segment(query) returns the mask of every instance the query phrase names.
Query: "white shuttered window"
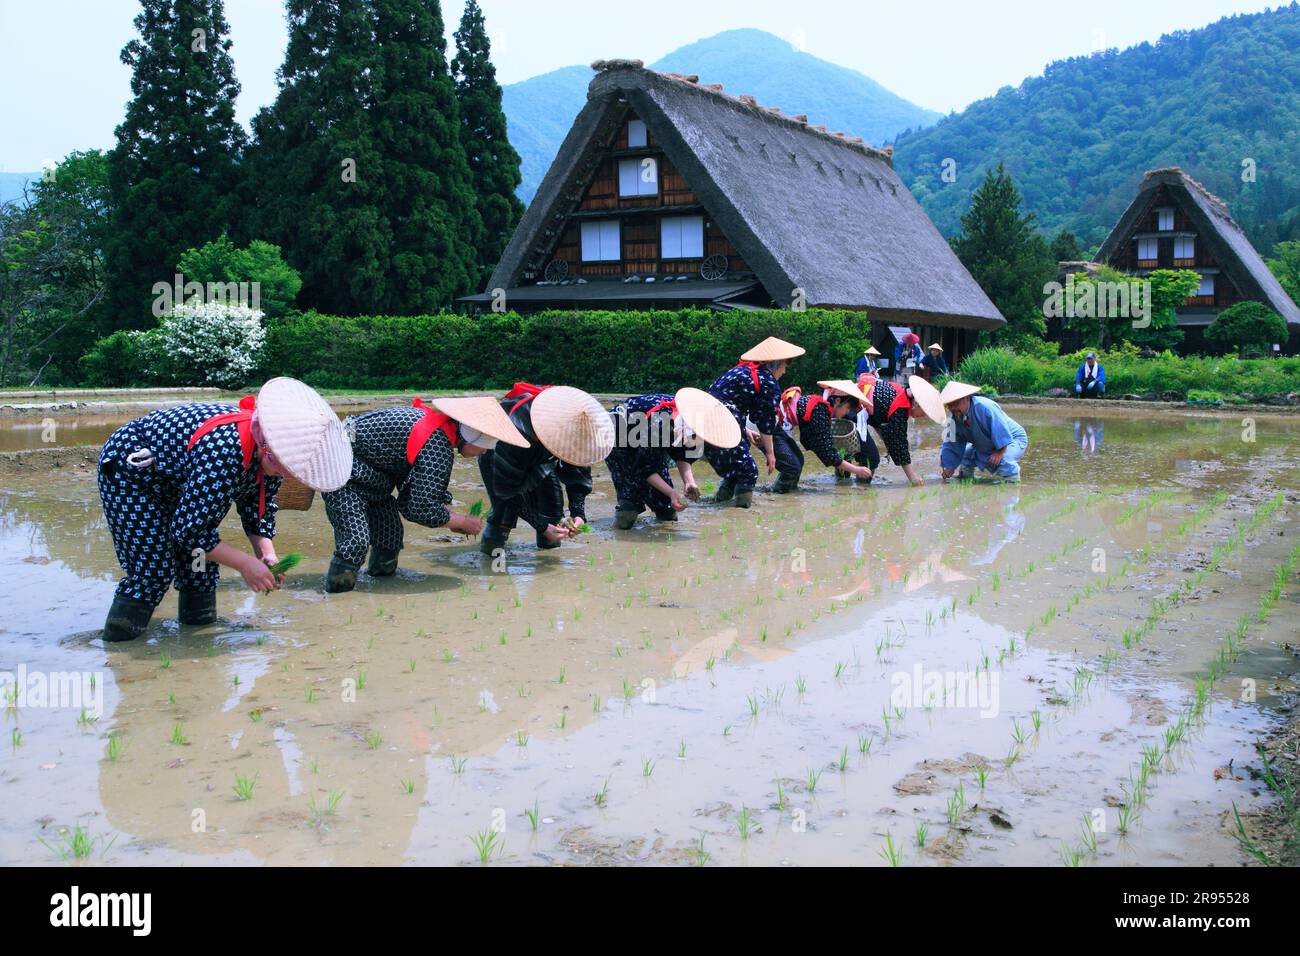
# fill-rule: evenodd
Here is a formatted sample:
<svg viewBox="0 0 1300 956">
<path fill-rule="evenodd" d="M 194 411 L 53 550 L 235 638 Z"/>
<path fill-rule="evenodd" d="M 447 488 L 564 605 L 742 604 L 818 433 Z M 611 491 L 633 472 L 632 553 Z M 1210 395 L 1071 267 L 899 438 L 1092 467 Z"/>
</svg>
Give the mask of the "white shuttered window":
<svg viewBox="0 0 1300 956">
<path fill-rule="evenodd" d="M 617 261 L 621 258 L 620 247 L 620 229 L 618 220 L 610 221 L 591 221 L 582 223 L 581 234 L 582 260 L 586 262 L 603 261 Z"/>
<path fill-rule="evenodd" d="M 624 197 L 654 195 L 658 195 L 657 163 L 652 157 L 646 157 L 641 159 L 624 159 L 619 162 L 619 196 Z"/>
<path fill-rule="evenodd" d="M 704 253 L 704 228 L 702 216 L 684 216 L 680 217 L 666 217 L 661 220 L 661 258 L 666 259 L 689 258 L 702 258 Z"/>
</svg>

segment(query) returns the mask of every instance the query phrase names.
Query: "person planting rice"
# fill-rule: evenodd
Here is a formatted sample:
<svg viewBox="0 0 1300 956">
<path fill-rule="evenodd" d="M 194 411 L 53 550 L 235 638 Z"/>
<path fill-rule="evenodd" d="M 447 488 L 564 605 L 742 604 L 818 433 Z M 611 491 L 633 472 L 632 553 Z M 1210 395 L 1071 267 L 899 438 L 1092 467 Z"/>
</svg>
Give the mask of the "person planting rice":
<svg viewBox="0 0 1300 956">
<path fill-rule="evenodd" d="M 102 634 L 106 641 L 128 641 L 140 635 L 173 582 L 178 592 L 178 619 L 184 625 L 208 625 L 216 620 L 216 591 L 220 564 L 238 571 L 252 590 L 261 593 L 279 588 L 281 579 L 271 569 L 278 561 L 272 541 L 275 534 L 276 497 L 283 476 L 291 476 L 314 490 L 326 492 L 342 487 L 352 469 L 352 448 L 334 411 L 312 388 L 292 378 L 273 378 L 263 386 L 258 396 L 241 399 L 238 409 L 219 403 L 192 403 L 161 410 L 126 423 L 109 437 L 98 458 L 98 488 L 118 560 L 126 575 L 118 585 Z M 219 540 L 218 527 L 233 503 L 253 550 L 252 555 Z"/>
<path fill-rule="evenodd" d="M 1025 430 L 990 399 L 979 395 L 980 387 L 949 380 L 940 395 L 940 400 L 953 417 L 951 440 L 946 440 L 941 447 L 942 476 L 946 480 L 956 474 L 960 480 L 972 480 L 976 469 L 989 472 L 997 478 L 1009 482 L 1020 481 L 1019 460 L 1027 449 L 1028 439 Z"/>
<path fill-rule="evenodd" d="M 804 395 L 798 387 L 787 389 L 782 393 L 778 410 L 779 426 L 773 437 L 778 477 L 772 488 L 773 493 L 783 494 L 795 490 L 804 466 L 804 455 L 799 446 L 815 454 L 822 463 L 835 471 L 838 476 L 856 477 L 869 481 L 873 475 L 870 468 L 845 459 L 840 449 L 836 447 L 832 430 L 832 421 L 856 415 L 867 399 L 853 382 L 845 380 L 818 381 L 818 386 L 827 390 L 826 396 Z M 799 445 L 794 441 L 793 430 L 797 427 L 799 431 Z"/>
<path fill-rule="evenodd" d="M 592 489 L 590 466 L 606 458 L 616 440 L 609 414 L 595 399 L 582 390 L 566 386 L 539 386 L 517 382 L 499 405 L 529 444 L 527 448 L 503 445 L 479 457 L 479 469 L 492 504 L 479 549 L 490 556 L 503 547 L 521 517 L 535 529 L 538 548 L 554 548 L 586 527 L 585 499 Z M 564 497 L 567 492 L 570 516 L 564 517 Z"/>
<path fill-rule="evenodd" d="M 749 449 L 751 441 L 763 450 L 768 474 L 777 470 L 772 436 L 776 430 L 776 410 L 780 395 L 779 380 L 786 370 L 790 360 L 804 354 L 805 349 L 774 337 L 770 337 L 741 356 L 741 361 L 714 381 L 707 391 L 728 408 L 743 434 L 735 445 L 727 448 L 711 447 L 706 450 L 706 457 L 721 480 L 714 500 L 719 503 L 733 501 L 737 507 L 748 508 L 752 503 L 752 492 L 758 478 L 757 468 Z M 747 419 L 752 422 L 753 430 L 746 430 Z"/>
<path fill-rule="evenodd" d="M 327 593 L 348 592 L 355 587 L 361 564 L 369 550 L 368 573 L 373 577 L 392 576 L 396 571 L 404 536 L 402 519 L 430 528 L 446 526 L 462 534 L 477 536 L 484 526 L 481 517 L 449 512 L 450 494 L 448 488 L 456 451 L 466 458 L 478 456 L 496 447 L 498 441 L 526 449 L 529 444 L 492 397 L 434 398 L 427 407 L 418 397 L 411 406 L 382 408 L 349 418 L 343 425 L 353 444 L 352 474 L 343 488 L 323 494 L 327 516 L 334 530 L 335 550 L 324 582 Z"/>
<path fill-rule="evenodd" d="M 897 382 L 887 382 L 866 374 L 858 380 L 859 390 L 866 400 L 857 420 L 861 448 L 855 457 L 858 464 L 866 464 L 873 473 L 879 468 L 880 453 L 868 430 L 868 426 L 875 428 L 884 443 L 890 459 L 901 467 L 912 486 L 924 483 L 912 466 L 908 433 L 909 418 L 927 416 L 940 425 L 947 420 L 937 391 L 918 375 L 909 380 L 910 389 Z"/>
<path fill-rule="evenodd" d="M 741 440 L 740 430 L 727 407 L 711 395 L 696 388 L 682 388 L 674 395 L 657 393 L 632 397 L 610 411 L 617 441 L 606 460 L 617 495 L 615 527 L 620 530 L 632 529 L 647 504 L 659 521 L 677 521 L 677 512 L 686 509 L 686 499 L 697 501 L 701 497 L 689 459 L 701 455 L 700 445 L 729 448 Z M 668 465 L 675 463 L 684 485 L 681 494 L 673 487 Z"/>
</svg>

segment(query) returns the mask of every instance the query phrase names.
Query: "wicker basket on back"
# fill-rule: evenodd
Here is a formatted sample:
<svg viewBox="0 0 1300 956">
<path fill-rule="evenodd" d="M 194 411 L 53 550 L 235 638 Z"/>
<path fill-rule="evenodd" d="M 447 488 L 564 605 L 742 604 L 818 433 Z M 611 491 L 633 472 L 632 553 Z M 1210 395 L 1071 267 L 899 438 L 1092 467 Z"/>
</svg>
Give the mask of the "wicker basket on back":
<svg viewBox="0 0 1300 956">
<path fill-rule="evenodd" d="M 314 499 L 315 491 L 292 477 L 285 476 L 276 495 L 276 502 L 281 510 L 306 511 L 310 509 Z"/>
<path fill-rule="evenodd" d="M 841 450 L 846 458 L 850 458 L 857 454 L 861 447 L 861 442 L 857 431 L 855 419 L 849 418 L 838 418 L 832 420 L 832 436 L 834 445 L 837 449 Z"/>
</svg>

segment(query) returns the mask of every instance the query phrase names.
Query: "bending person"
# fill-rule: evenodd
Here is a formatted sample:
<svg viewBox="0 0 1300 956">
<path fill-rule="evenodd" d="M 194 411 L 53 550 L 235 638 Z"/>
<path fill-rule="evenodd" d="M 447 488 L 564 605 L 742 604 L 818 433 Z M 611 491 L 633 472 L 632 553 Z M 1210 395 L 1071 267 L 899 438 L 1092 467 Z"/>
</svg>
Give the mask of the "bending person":
<svg viewBox="0 0 1300 956">
<path fill-rule="evenodd" d="M 778 478 L 771 488 L 774 493 L 787 493 L 796 489 L 804 466 L 804 454 L 800 447 L 815 454 L 823 465 L 834 470 L 837 476 L 856 477 L 869 481 L 872 476 L 871 468 L 846 460 L 841 450 L 835 446 L 832 421 L 856 415 L 867 399 L 853 382 L 845 380 L 818 381 L 819 387 L 827 390 L 827 396 L 805 395 L 796 387 L 785 390 L 782 394 L 778 412 L 780 426 L 773 437 L 777 462 Z M 793 429 L 799 429 L 799 446 L 794 442 Z"/>
</svg>

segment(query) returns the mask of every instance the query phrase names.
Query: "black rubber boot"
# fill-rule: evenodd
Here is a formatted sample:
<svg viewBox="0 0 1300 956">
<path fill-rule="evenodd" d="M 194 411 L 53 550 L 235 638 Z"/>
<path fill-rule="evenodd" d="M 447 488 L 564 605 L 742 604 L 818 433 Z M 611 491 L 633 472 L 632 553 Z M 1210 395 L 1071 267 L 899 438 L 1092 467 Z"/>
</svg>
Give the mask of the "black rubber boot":
<svg viewBox="0 0 1300 956">
<path fill-rule="evenodd" d="M 657 510 L 654 513 L 657 521 L 664 522 L 674 522 L 678 521 L 678 514 L 675 510 L 671 509 Z"/>
<path fill-rule="evenodd" d="M 123 642 L 133 640 L 140 636 L 147 626 L 154 610 L 153 606 L 143 601 L 129 597 L 115 595 L 108 614 L 103 631 L 103 640 L 107 642 Z"/>
<path fill-rule="evenodd" d="M 325 577 L 325 593 L 341 593 L 353 590 L 357 582 L 359 567 L 334 556 L 332 558 Z"/>
<path fill-rule="evenodd" d="M 562 541 L 557 541 L 553 542 L 548 540 L 545 536 L 544 532 L 536 532 L 536 544 L 539 549 L 544 550 L 549 550 L 561 547 Z"/>
<path fill-rule="evenodd" d="M 482 554 L 492 557 L 497 549 L 505 550 L 510 532 L 490 525 L 486 525 L 479 542 L 479 550 Z"/>
<path fill-rule="evenodd" d="M 200 592 L 188 591 L 178 591 L 178 620 L 182 625 L 199 626 L 215 623 L 217 616 L 215 591 Z"/>
<path fill-rule="evenodd" d="M 734 503 L 736 507 L 746 509 L 752 506 L 753 486 L 749 486 L 742 489 L 737 489 L 734 496 Z"/>
<path fill-rule="evenodd" d="M 397 569 L 400 552 L 372 546 L 370 552 L 370 558 L 366 572 L 373 577 L 393 576 Z"/>
<path fill-rule="evenodd" d="M 640 513 L 640 509 L 636 509 L 619 507 L 616 511 L 614 525 L 617 530 L 629 530 L 633 528 L 637 521 Z"/>
<path fill-rule="evenodd" d="M 735 487 L 734 482 L 730 479 L 723 479 L 719 485 L 714 498 L 714 503 L 725 503 L 733 498 L 735 491 Z"/>
<path fill-rule="evenodd" d="M 780 474 L 771 487 L 772 492 L 778 494 L 785 494 L 793 491 L 798 487 L 799 475 L 792 476 Z"/>
</svg>

